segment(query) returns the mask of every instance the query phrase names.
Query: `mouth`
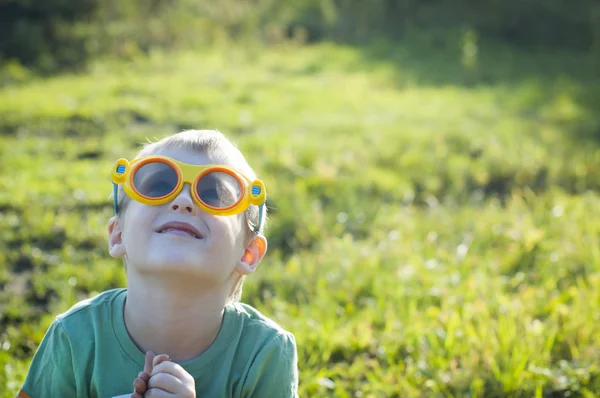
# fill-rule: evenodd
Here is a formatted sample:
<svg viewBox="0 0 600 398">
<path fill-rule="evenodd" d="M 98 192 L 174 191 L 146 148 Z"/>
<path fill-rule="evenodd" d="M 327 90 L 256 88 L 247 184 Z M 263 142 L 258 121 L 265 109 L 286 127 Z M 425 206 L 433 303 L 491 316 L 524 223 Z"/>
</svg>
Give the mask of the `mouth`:
<svg viewBox="0 0 600 398">
<path fill-rule="evenodd" d="M 190 236 L 196 239 L 203 239 L 204 237 L 197 228 L 188 223 L 182 222 L 171 221 L 164 224 L 159 227 L 155 232 L 165 234 L 186 235 Z"/>
</svg>

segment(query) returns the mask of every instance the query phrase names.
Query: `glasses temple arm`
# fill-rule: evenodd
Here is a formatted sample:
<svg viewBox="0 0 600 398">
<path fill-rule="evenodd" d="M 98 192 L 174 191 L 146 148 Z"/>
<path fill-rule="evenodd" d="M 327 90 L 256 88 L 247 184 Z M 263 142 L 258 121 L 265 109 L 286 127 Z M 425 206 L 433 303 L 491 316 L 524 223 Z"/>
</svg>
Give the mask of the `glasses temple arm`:
<svg viewBox="0 0 600 398">
<path fill-rule="evenodd" d="M 113 192 L 114 210 L 115 214 L 118 214 L 118 185 L 113 182 Z"/>
<path fill-rule="evenodd" d="M 263 208 L 265 204 L 265 202 L 263 202 L 263 203 L 259 205 L 258 223 L 258 227 L 256 228 L 254 232 L 258 234 L 260 230 L 262 225 L 263 213 Z"/>
</svg>

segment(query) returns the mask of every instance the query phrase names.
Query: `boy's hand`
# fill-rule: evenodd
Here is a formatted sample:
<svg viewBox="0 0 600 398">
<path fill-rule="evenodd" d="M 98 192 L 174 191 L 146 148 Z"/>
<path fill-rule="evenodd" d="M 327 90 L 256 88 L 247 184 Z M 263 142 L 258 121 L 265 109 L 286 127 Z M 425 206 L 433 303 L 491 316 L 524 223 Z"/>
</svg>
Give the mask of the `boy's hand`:
<svg viewBox="0 0 600 398">
<path fill-rule="evenodd" d="M 148 388 L 148 384 L 154 363 L 159 363 L 166 360 L 170 359 L 168 355 L 164 354 L 156 356 L 152 351 L 147 351 L 145 358 L 145 363 L 143 371 L 139 373 L 137 378 L 133 381 L 134 391 L 130 398 L 143 398 L 145 393 Z"/>
<path fill-rule="evenodd" d="M 146 398 L 160 398 L 176 396 L 182 398 L 195 398 L 195 381 L 193 377 L 178 364 L 167 360 L 161 355 L 154 358 L 150 378 L 147 384 L 148 388 L 143 396 Z"/>
</svg>

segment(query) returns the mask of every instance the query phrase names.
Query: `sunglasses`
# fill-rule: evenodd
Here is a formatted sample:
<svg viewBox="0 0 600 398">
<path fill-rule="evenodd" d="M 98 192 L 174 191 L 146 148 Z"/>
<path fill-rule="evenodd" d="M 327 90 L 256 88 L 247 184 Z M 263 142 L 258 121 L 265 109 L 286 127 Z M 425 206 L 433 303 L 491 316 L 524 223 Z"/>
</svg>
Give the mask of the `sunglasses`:
<svg viewBox="0 0 600 398">
<path fill-rule="evenodd" d="M 172 201 L 182 190 L 185 183 L 189 183 L 194 203 L 205 212 L 213 215 L 228 216 L 242 213 L 251 205 L 259 206 L 259 222 L 254 232 L 258 232 L 261 226 L 263 209 L 266 198 L 266 191 L 262 180 L 251 180 L 232 168 L 222 165 L 209 165 L 203 166 L 187 164 L 165 156 L 148 156 L 129 161 L 120 158 L 114 165 L 112 171 L 112 180 L 114 187 L 114 211 L 118 214 L 117 190 L 118 185 L 123 185 L 123 189 L 129 197 L 138 202 L 149 205 L 161 205 Z"/>
</svg>

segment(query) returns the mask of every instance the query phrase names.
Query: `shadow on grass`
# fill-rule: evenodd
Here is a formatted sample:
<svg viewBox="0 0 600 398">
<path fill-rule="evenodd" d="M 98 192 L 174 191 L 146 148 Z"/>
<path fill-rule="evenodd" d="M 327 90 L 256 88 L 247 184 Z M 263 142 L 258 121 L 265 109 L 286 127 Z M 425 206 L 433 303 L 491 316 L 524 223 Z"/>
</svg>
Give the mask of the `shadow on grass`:
<svg viewBox="0 0 600 398">
<path fill-rule="evenodd" d="M 521 49 L 495 42 L 479 39 L 476 32 L 466 30 L 456 31 L 408 33 L 397 43 L 385 40 L 380 40 L 358 47 L 366 64 L 376 66 L 384 64 L 391 65 L 397 71 L 396 86 L 401 89 L 414 85 L 427 86 L 452 86 L 470 88 L 501 86 L 509 90 L 516 90 L 525 85 L 532 87 L 533 92 L 527 105 L 533 116 L 539 108 L 565 99 L 572 102 L 579 111 L 577 117 L 558 122 L 574 141 L 596 145 L 600 142 L 600 54 L 595 56 L 590 53 L 540 50 L 536 51 Z"/>
</svg>

